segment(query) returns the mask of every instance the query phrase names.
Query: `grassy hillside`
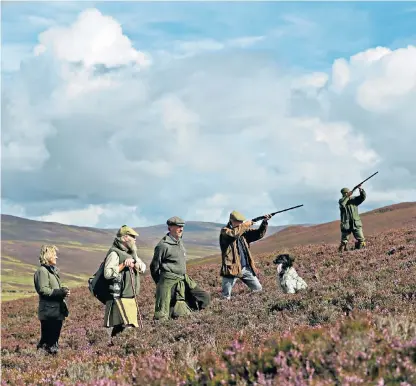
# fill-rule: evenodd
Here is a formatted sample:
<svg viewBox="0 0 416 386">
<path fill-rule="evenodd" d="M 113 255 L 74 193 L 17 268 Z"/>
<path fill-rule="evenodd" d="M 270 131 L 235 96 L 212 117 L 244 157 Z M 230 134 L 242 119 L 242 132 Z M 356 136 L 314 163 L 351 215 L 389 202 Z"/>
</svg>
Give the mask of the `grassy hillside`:
<svg viewBox="0 0 416 386">
<path fill-rule="evenodd" d="M 2 382 L 12 385 L 186 385 L 340 385 L 412 385 L 416 384 L 416 238 L 416 225 L 409 225 L 400 229 L 389 230 L 368 237 L 368 248 L 339 255 L 336 251 L 337 243 L 299 246 L 289 249 L 297 256 L 296 269 L 309 285 L 309 290 L 295 295 L 283 294 L 277 285 L 275 268 L 271 263 L 273 254 L 256 255 L 264 292 L 253 294 L 242 284 L 235 285 L 231 302 L 220 298 L 221 279 L 218 275 L 218 263 L 189 267 L 189 273 L 201 286 L 212 293 L 212 303 L 208 309 L 179 320 L 156 323 L 152 322 L 155 286 L 148 276 L 143 279 L 139 302 L 145 328 L 128 330 L 117 338 L 113 347 L 108 347 L 109 333 L 102 325 L 104 307 L 90 296 L 85 288 L 74 290 L 69 301 L 70 316 L 65 323 L 61 338 L 61 352 L 58 357 L 45 359 L 35 348 L 39 335 L 39 324 L 36 319 L 37 297 L 8 302 L 2 305 Z"/>
<path fill-rule="evenodd" d="M 57 223 L 36 221 L 8 215 L 2 215 L 1 233 L 2 239 L 1 251 L 2 255 L 1 277 L 2 281 L 2 301 L 33 295 L 33 273 L 38 263 L 38 254 L 42 244 L 48 243 L 57 245 L 59 249 L 59 256 L 58 265 L 61 270 L 64 279 L 68 279 L 72 286 L 85 285 L 86 279 L 94 272 L 104 257 L 116 234 L 117 229 L 99 229 L 88 227 L 70 226 Z M 222 224 L 189 221 L 186 225 L 184 237 L 189 260 L 198 259 L 215 253 L 219 250 L 218 243 L 218 235 Z M 147 227 L 135 227 L 140 235 L 137 241 L 140 256 L 148 265 L 152 259 L 154 246 L 167 232 L 167 225 L 158 225 Z M 285 227 L 273 227 L 272 230 L 279 230 Z"/>
<path fill-rule="evenodd" d="M 1 296 L 2 302 L 19 298 L 33 296 L 34 292 L 33 275 L 38 267 L 35 265 L 25 263 L 11 256 L 2 254 L 1 265 L 1 274 L 2 292 Z M 61 276 L 66 285 L 72 288 L 85 284 L 89 276 L 80 274 L 76 275 L 63 272 Z"/>
</svg>

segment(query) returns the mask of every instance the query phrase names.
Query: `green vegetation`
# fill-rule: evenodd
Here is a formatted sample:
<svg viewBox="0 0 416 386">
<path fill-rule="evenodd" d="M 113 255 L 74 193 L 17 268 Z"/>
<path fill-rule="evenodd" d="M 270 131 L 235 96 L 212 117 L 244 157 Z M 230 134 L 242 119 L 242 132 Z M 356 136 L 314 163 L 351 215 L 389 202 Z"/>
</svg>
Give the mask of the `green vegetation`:
<svg viewBox="0 0 416 386">
<path fill-rule="evenodd" d="M 33 282 L 33 275 L 38 267 L 35 265 L 28 264 L 14 257 L 7 255 L 3 255 L 1 265 L 1 278 L 2 288 L 1 297 L 2 302 L 36 295 Z M 89 276 L 84 274 L 62 273 L 61 276 L 63 281 L 68 287 L 73 288 L 85 286 Z"/>
</svg>

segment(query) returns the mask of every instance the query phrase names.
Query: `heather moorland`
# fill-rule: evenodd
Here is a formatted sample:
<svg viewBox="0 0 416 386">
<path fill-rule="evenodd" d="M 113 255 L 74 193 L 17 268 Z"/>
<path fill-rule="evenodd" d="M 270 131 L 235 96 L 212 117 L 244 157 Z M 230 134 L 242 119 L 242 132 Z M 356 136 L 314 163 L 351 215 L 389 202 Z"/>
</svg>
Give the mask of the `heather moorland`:
<svg viewBox="0 0 416 386">
<path fill-rule="evenodd" d="M 270 260 L 280 249 L 256 256 L 264 289 L 263 293 L 251 294 L 242 284 L 237 284 L 231 301 L 221 300 L 218 263 L 189 266 L 189 274 L 212 294 L 212 304 L 208 309 L 176 321 L 152 322 L 155 286 L 148 275 L 143 278 L 140 300 L 144 328 L 126 330 L 109 348 L 109 332 L 102 327 L 103 306 L 89 294 L 86 288 L 74 289 L 69 300 L 70 316 L 65 323 L 61 339 L 61 353 L 56 357 L 48 357 L 35 351 L 40 329 L 36 315 L 37 297 L 6 302 L 2 306 L 2 384 L 24 385 L 37 384 L 60 385 L 138 385 L 195 384 L 218 385 L 222 384 L 293 385 L 416 385 L 416 282 L 416 226 L 409 225 L 369 236 L 366 249 L 338 254 L 336 244 L 321 243 L 298 246 L 289 250 L 297 256 L 295 264 L 297 271 L 308 282 L 309 290 L 294 295 L 284 294 L 277 286 L 275 269 Z"/>
</svg>

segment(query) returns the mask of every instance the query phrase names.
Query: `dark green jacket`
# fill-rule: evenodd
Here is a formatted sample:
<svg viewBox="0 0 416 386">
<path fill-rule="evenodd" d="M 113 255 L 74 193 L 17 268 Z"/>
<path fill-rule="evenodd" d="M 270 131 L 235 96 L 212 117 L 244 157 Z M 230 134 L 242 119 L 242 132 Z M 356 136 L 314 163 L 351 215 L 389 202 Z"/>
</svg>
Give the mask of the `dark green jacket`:
<svg viewBox="0 0 416 386">
<path fill-rule="evenodd" d="M 168 233 L 160 241 L 154 249 L 154 255 L 150 267 L 151 276 L 156 284 L 159 281 L 160 275 L 166 272 L 173 273 L 177 275 L 186 275 L 186 251 L 182 239 L 178 240 L 174 240 Z"/>
<path fill-rule="evenodd" d="M 120 297 L 125 298 L 134 298 L 133 288 L 130 271 L 128 267 L 125 267 L 120 273 L 119 281 L 120 279 L 121 290 Z M 107 253 L 106 259 L 111 252 L 116 252 L 119 258 L 119 264 L 123 264 L 125 260 L 131 258 L 135 260 L 135 256 L 128 253 L 126 249 L 122 244 L 118 243 L 116 239 L 111 247 Z M 133 279 L 135 283 L 135 289 L 137 296 L 140 291 L 140 277 L 138 272 L 133 268 Z M 114 292 L 114 280 L 113 280 L 109 287 L 110 292 L 113 296 Z"/>
<path fill-rule="evenodd" d="M 342 197 L 339 201 L 340 214 L 341 220 L 340 226 L 342 231 L 354 230 L 358 228 L 362 227 L 362 222 L 359 215 L 358 210 L 358 206 L 363 203 L 366 198 L 366 194 L 364 190 L 362 190 L 359 196 L 351 197 L 346 196 Z"/>
<path fill-rule="evenodd" d="M 64 320 L 67 315 L 68 317 L 68 309 L 64 299 L 66 293 L 61 289 L 62 287 L 60 277 L 56 268 L 48 265 L 41 265 L 34 274 L 34 283 L 36 291 L 39 295 L 38 316 L 39 320 Z"/>
</svg>

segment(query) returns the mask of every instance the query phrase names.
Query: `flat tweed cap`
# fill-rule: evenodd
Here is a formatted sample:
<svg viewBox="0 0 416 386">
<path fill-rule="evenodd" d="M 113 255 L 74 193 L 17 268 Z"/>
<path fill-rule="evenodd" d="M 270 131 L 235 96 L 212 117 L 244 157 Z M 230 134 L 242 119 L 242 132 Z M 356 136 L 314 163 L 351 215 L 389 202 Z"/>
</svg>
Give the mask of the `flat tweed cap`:
<svg viewBox="0 0 416 386">
<path fill-rule="evenodd" d="M 119 237 L 127 235 L 135 236 L 135 237 L 139 235 L 133 228 L 126 226 L 128 225 L 124 225 L 118 230 L 117 235 Z"/>
<path fill-rule="evenodd" d="M 234 211 L 230 213 L 230 220 L 239 221 L 243 222 L 244 220 L 245 222 L 245 216 L 239 212 L 238 211 Z"/>
<path fill-rule="evenodd" d="M 342 188 L 340 192 L 342 193 L 340 194 L 344 194 L 349 192 L 350 191 L 349 188 Z"/>
<path fill-rule="evenodd" d="M 177 216 L 176 216 L 169 218 L 167 221 L 167 225 L 170 226 L 174 225 L 179 226 L 183 226 L 185 225 L 185 221 L 179 217 Z"/>
</svg>

